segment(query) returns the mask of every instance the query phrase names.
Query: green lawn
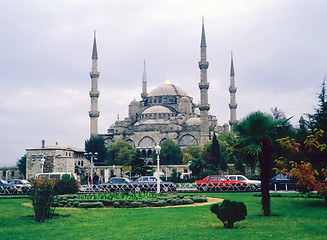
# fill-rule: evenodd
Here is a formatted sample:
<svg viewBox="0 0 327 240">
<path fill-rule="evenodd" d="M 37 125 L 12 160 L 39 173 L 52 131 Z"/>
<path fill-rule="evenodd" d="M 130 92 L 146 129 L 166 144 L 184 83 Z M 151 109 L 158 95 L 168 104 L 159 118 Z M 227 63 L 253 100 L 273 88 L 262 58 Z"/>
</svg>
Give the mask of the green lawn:
<svg viewBox="0 0 327 240">
<path fill-rule="evenodd" d="M 87 239 L 192 239 L 233 239 L 237 240 L 250 239 L 294 239 L 298 240 L 309 239 L 327 239 L 327 207 L 322 199 L 284 198 L 272 198 L 272 216 L 268 217 L 262 216 L 260 197 L 253 197 L 251 193 L 208 193 L 207 196 L 216 197 L 244 202 L 248 209 L 248 215 L 244 221 L 235 224 L 236 229 L 224 229 L 222 224 L 210 210 L 210 206 L 192 207 L 135 209 L 55 209 L 61 216 L 42 223 L 35 222 L 33 218 L 33 208 L 22 205 L 28 203 L 30 199 L 0 199 L 0 240 L 8 239 L 12 240 L 27 239 L 76 239 L 80 240 Z"/>
</svg>

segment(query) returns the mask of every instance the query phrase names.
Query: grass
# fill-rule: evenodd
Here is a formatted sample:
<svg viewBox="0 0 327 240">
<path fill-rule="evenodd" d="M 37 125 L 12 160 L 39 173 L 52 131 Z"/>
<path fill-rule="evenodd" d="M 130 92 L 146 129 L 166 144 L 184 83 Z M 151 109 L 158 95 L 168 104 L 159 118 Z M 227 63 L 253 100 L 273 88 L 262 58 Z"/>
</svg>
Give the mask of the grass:
<svg viewBox="0 0 327 240">
<path fill-rule="evenodd" d="M 285 240 L 292 239 L 302 240 L 307 239 L 327 239 L 327 208 L 323 199 L 285 198 L 272 198 L 272 216 L 268 217 L 262 216 L 260 197 L 255 197 L 250 193 L 207 193 L 206 196 L 242 201 L 247 205 L 248 215 L 245 220 L 235 224 L 236 229 L 224 229 L 222 224 L 210 210 L 210 206 L 169 208 L 125 209 L 56 209 L 58 216 L 43 223 L 34 222 L 33 216 L 33 208 L 22 204 L 29 203 L 30 199 L 0 199 L 0 239 L 37 239 L 76 239 L 80 240 L 89 239 L 208 239 L 281 239 Z"/>
</svg>

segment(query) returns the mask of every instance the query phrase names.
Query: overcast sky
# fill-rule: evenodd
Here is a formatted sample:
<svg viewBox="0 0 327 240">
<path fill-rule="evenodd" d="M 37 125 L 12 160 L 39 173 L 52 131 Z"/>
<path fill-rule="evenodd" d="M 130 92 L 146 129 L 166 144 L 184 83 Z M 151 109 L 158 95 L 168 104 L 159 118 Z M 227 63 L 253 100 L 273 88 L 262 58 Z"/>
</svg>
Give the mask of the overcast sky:
<svg viewBox="0 0 327 240">
<path fill-rule="evenodd" d="M 58 0 L 54 1 L 28 0 L 0 0 L 1 11 L 0 20 L 0 72 L 0 166 L 11 166 L 24 155 L 26 148 L 39 147 L 43 138 L 49 146 L 57 142 L 84 149 L 84 140 L 89 138 L 90 83 L 91 57 L 94 30 L 96 30 L 99 61 L 99 111 L 99 133 L 105 133 L 119 113 L 120 119 L 127 117 L 129 103 L 135 98 L 140 101 L 144 59 L 147 67 L 148 91 L 164 83 L 168 71 L 172 83 L 182 88 L 193 98 L 195 103 L 199 103 L 199 70 L 201 26 L 204 16 L 209 66 L 208 71 L 210 112 L 217 117 L 220 126 L 229 121 L 229 85 L 230 55 L 233 50 L 237 92 L 237 118 L 241 119 L 251 112 L 259 110 L 270 113 L 273 107 L 281 109 L 287 117 L 294 116 L 291 124 L 296 125 L 302 114 L 314 112 L 323 79 L 327 71 L 327 44 L 326 17 L 327 1 L 279 0 L 253 0 L 171 1 L 135 0 L 131 1 L 91 0 Z"/>
</svg>

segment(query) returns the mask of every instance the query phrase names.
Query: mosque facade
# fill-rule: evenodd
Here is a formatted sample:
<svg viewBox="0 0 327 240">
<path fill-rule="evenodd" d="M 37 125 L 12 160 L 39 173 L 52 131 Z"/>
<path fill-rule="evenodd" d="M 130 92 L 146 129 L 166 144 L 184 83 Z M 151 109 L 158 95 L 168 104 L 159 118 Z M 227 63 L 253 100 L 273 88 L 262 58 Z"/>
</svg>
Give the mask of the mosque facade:
<svg viewBox="0 0 327 240">
<path fill-rule="evenodd" d="M 193 102 L 193 98 L 186 93 L 182 88 L 171 83 L 168 76 L 165 83 L 148 92 L 147 89 L 147 80 L 145 63 L 142 84 L 141 101 L 135 100 L 131 101 L 128 107 L 128 116 L 123 120 L 118 120 L 107 129 L 107 133 L 98 133 L 98 118 L 100 114 L 98 110 L 98 99 L 100 94 L 98 90 L 98 83 L 99 73 L 97 67 L 98 56 L 95 35 L 94 39 L 92 56 L 91 87 L 90 96 L 91 100 L 90 123 L 90 136 L 102 136 L 105 140 L 107 146 L 118 140 L 123 140 L 129 143 L 135 148 L 140 150 L 143 158 L 150 159 L 155 146 L 167 139 L 171 139 L 183 148 L 187 146 L 203 146 L 206 142 L 210 140 L 214 133 L 218 134 L 224 131 L 232 131 L 233 124 L 236 124 L 236 109 L 237 107 L 235 95 L 236 91 L 234 73 L 233 58 L 231 58 L 230 90 L 231 101 L 229 105 L 230 111 L 230 121 L 222 126 L 219 126 L 216 116 L 209 113 L 210 107 L 208 100 L 208 95 L 209 83 L 207 79 L 207 72 L 209 65 L 207 58 L 207 49 L 204 24 L 202 22 L 202 29 L 200 51 L 200 60 L 198 64 L 200 71 L 200 79 L 198 85 L 200 92 L 200 103 L 197 104 Z"/>
</svg>

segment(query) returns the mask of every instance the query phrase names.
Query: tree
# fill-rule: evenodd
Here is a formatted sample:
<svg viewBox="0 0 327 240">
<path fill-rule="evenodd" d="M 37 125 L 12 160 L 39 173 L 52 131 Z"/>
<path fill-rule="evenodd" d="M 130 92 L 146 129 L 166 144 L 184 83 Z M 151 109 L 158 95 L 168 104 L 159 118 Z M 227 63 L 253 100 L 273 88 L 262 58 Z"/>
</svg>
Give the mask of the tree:
<svg viewBox="0 0 327 240">
<path fill-rule="evenodd" d="M 133 154 L 131 164 L 132 168 L 131 175 L 134 176 L 138 175 L 136 176 L 148 175 L 149 172 L 151 172 L 151 168 L 145 163 L 144 158 L 141 158 L 141 152 L 138 150 L 136 150 Z"/>
<path fill-rule="evenodd" d="M 326 86 L 326 82 L 325 84 L 326 76 L 322 84 L 321 94 L 320 92 L 319 96 L 319 101 L 318 108 L 315 108 L 315 113 L 313 114 L 307 114 L 308 118 L 309 118 L 308 122 L 308 126 L 311 131 L 312 131 L 317 128 L 317 129 L 321 129 L 326 132 L 327 130 L 327 101 Z M 325 136 L 320 140 L 324 142 L 327 142 L 327 136 Z"/>
<path fill-rule="evenodd" d="M 273 114 L 274 119 L 286 119 L 286 117 L 284 113 L 284 111 L 283 113 L 280 108 L 279 110 L 276 106 L 275 108 L 271 108 L 272 116 Z"/>
<path fill-rule="evenodd" d="M 20 174 L 24 176 L 25 178 L 26 176 L 26 154 L 23 156 L 17 161 L 16 166 L 18 167 Z"/>
<path fill-rule="evenodd" d="M 160 164 L 165 165 L 178 165 L 182 164 L 183 154 L 178 144 L 169 139 L 167 139 L 161 143 L 160 160 Z M 155 151 L 153 156 L 156 161 L 155 153 Z"/>
<path fill-rule="evenodd" d="M 118 140 L 117 142 L 111 143 L 111 144 L 108 149 L 108 158 L 106 163 L 109 165 L 118 165 L 125 166 L 130 165 L 133 154 L 134 150 L 135 151 L 131 145 L 131 144 L 128 143 L 122 140 Z"/>
<path fill-rule="evenodd" d="M 263 113 L 259 111 L 251 114 L 236 124 L 235 129 L 237 133 L 240 140 L 239 144 L 235 146 L 247 154 L 249 154 L 258 157 L 260 168 L 260 172 L 262 185 L 261 189 L 262 197 L 262 203 L 263 211 L 265 216 L 269 216 L 271 212 L 270 206 L 269 183 L 272 167 L 273 154 L 275 150 L 274 146 L 277 138 L 283 137 L 283 133 L 287 131 L 286 130 L 288 119 L 274 119 L 271 115 Z"/>
<path fill-rule="evenodd" d="M 189 168 L 192 172 L 192 175 L 195 177 L 199 177 L 205 166 L 205 161 L 201 158 L 196 158 L 192 159 L 191 163 L 189 167 Z"/>
<path fill-rule="evenodd" d="M 212 164 L 217 168 L 219 169 L 220 165 L 220 161 L 221 155 L 220 150 L 220 146 L 215 133 L 214 134 L 212 139 L 211 150 L 211 160 L 212 160 L 211 164 Z"/>
<path fill-rule="evenodd" d="M 94 164 L 97 165 L 103 165 L 105 162 L 108 154 L 104 139 L 101 137 L 91 137 L 90 139 L 85 141 L 85 150 L 88 154 L 90 152 L 94 153 L 97 152 L 98 154 L 98 156 L 96 160 L 94 160 Z"/>
<path fill-rule="evenodd" d="M 315 129 L 320 129 L 324 131 L 325 132 L 327 132 L 327 99 L 325 77 L 324 82 L 323 80 L 321 92 L 319 95 L 319 101 L 318 108 L 315 108 L 315 113 L 313 114 L 307 114 L 308 118 L 307 125 L 310 133 L 313 134 Z M 315 169 L 320 170 L 324 167 L 325 160 L 327 159 L 327 151 L 314 151 L 309 154 L 313 155 L 311 157 L 311 163 Z M 327 144 L 327 135 L 325 134 L 321 136 L 319 140 L 320 144 Z M 302 151 L 306 151 L 305 149 Z"/>
<path fill-rule="evenodd" d="M 327 202 L 327 164 L 325 160 L 324 167 L 319 169 L 315 169 L 311 163 L 312 161 L 311 157 L 315 155 L 309 153 L 316 152 L 325 152 L 327 149 L 327 145 L 319 142 L 322 137 L 323 139 L 324 131 L 322 130 L 315 129 L 313 134 L 308 135 L 305 141 L 302 143 L 297 142 L 295 139 L 288 137 L 278 139 L 278 142 L 287 150 L 293 153 L 296 157 L 296 161 L 288 161 L 288 159 L 281 157 L 275 160 L 277 166 L 274 170 L 278 173 L 286 174 L 290 174 L 292 178 L 296 180 L 299 187 L 306 189 L 310 191 L 314 190 L 321 194 L 325 199 L 326 204 Z M 305 149 L 308 151 L 303 151 Z"/>
<path fill-rule="evenodd" d="M 183 152 L 183 156 L 182 163 L 186 165 L 190 162 L 193 158 L 191 154 L 186 152 Z"/>
<path fill-rule="evenodd" d="M 193 160 L 194 157 L 195 158 L 200 158 L 200 154 L 202 150 L 203 149 L 199 146 L 187 146 L 183 151 L 183 153 L 187 153 L 191 155 Z"/>
</svg>

